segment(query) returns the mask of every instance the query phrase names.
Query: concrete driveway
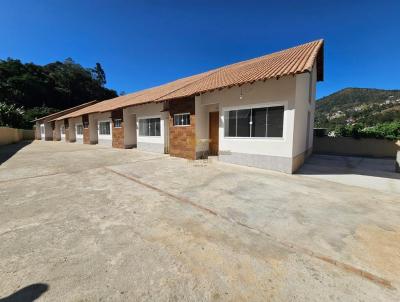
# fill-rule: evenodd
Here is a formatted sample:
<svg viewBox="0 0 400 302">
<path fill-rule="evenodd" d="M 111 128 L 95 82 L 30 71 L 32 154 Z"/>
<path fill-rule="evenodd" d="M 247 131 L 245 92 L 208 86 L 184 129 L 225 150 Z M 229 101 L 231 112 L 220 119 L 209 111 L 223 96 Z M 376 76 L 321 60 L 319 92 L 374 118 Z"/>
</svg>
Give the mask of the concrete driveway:
<svg viewBox="0 0 400 302">
<path fill-rule="evenodd" d="M 31 144 L 0 147 L 0 241 L 0 297 L 30 302 L 37 296 L 39 301 L 336 301 L 400 301 L 400 200 L 398 194 L 301 175 L 288 175 L 213 162 L 196 162 L 133 150 L 119 150 L 106 147 L 36 141 Z"/>
</svg>

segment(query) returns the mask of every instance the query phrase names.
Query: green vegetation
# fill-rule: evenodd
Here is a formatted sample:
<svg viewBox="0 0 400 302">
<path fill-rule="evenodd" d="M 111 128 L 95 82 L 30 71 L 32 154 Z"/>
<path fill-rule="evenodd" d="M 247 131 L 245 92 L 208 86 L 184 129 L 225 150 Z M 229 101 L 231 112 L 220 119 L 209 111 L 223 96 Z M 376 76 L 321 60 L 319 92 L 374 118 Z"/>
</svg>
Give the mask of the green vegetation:
<svg viewBox="0 0 400 302">
<path fill-rule="evenodd" d="M 399 131 L 400 127 L 400 90 L 385 90 L 357 88 L 347 88 L 316 101 L 315 127 L 322 128 L 326 128 L 331 131 L 340 136 L 367 137 L 394 139 L 399 139 L 400 135 Z"/>
<path fill-rule="evenodd" d="M 393 121 L 395 122 L 380 123 L 370 127 L 365 127 L 360 124 L 348 125 L 344 125 L 338 126 L 333 130 L 336 136 L 352 137 L 357 138 L 377 138 L 381 139 L 385 138 L 391 140 L 400 139 L 400 121 Z"/>
<path fill-rule="evenodd" d="M 0 125 L 21 128 L 32 128 L 31 120 L 43 116 L 93 100 L 106 100 L 117 96 L 116 91 L 103 87 L 106 83 L 106 75 L 100 63 L 96 63 L 95 68 L 85 68 L 75 62 L 71 59 L 67 59 L 63 62 L 55 62 L 42 66 L 31 63 L 23 63 L 19 60 L 9 59 L 5 60 L 0 60 Z"/>
</svg>

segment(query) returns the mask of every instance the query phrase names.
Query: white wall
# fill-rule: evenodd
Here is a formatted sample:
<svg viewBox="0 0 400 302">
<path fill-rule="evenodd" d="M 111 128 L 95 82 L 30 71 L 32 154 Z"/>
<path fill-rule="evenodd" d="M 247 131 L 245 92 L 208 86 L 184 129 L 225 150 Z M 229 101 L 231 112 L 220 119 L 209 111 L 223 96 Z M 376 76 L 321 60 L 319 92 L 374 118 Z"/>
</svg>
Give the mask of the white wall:
<svg viewBox="0 0 400 302">
<path fill-rule="evenodd" d="M 315 103 L 316 81 L 317 75 L 315 65 L 312 72 L 313 73 L 304 73 L 296 76 L 296 91 L 295 114 L 295 122 L 293 146 L 293 156 L 296 156 L 304 152 L 308 149 L 312 148 L 313 133 L 314 119 Z M 307 125 L 308 116 L 308 112 L 310 112 L 310 116 L 309 125 Z M 307 141 L 307 136 L 308 138 L 308 144 Z"/>
<path fill-rule="evenodd" d="M 163 103 L 151 103 L 142 105 L 134 106 L 124 109 L 124 116 L 128 116 L 134 114 L 136 117 L 136 138 L 138 147 L 140 143 L 153 144 L 165 145 L 165 141 L 166 137 L 165 132 L 168 131 L 168 112 L 161 112 L 163 109 Z M 152 118 L 154 117 L 161 117 L 160 124 L 160 136 L 155 137 L 149 136 L 139 136 L 139 120 L 142 118 Z M 124 132 L 124 135 L 128 132 Z"/>
<path fill-rule="evenodd" d="M 102 113 L 97 113 L 89 114 L 89 125 L 90 139 L 91 143 L 96 143 L 111 146 L 112 144 L 112 125 L 111 112 L 104 112 Z M 108 121 L 111 123 L 110 126 L 110 135 L 102 135 L 100 136 L 98 132 L 99 131 L 98 122 L 100 121 Z"/>
<path fill-rule="evenodd" d="M 296 82 L 296 77 L 290 76 L 278 79 L 280 80 L 273 79 L 262 82 L 257 82 L 252 85 L 248 84 L 241 87 L 234 87 L 201 95 L 200 105 L 206 105 L 218 103 L 220 116 L 219 127 L 219 151 L 228 153 L 231 152 L 286 157 L 292 157 L 293 145 L 293 134 Z M 264 105 L 268 106 L 275 105 L 281 105 L 285 106 L 284 119 L 283 138 L 224 138 L 224 110 L 238 109 L 241 105 L 245 108 L 258 105 Z M 198 133 L 202 135 L 208 135 L 208 116 L 206 125 L 203 129 L 199 129 Z M 242 99 L 239 98 L 242 91 Z"/>
<path fill-rule="evenodd" d="M 133 113 L 131 113 L 131 109 L 124 108 L 123 111 L 124 134 L 124 143 L 125 147 L 133 147 L 137 146 L 137 134 L 136 123 L 137 123 L 136 119 L 136 115 Z"/>
<path fill-rule="evenodd" d="M 70 142 L 74 142 L 77 140 L 76 133 L 76 124 L 82 124 L 82 118 L 80 115 L 79 117 L 71 118 L 69 120 L 69 138 Z"/>
<path fill-rule="evenodd" d="M 98 114 L 89 114 L 89 129 L 90 143 L 93 144 L 97 144 L 98 142 L 98 133 L 96 115 Z"/>
<path fill-rule="evenodd" d="M 82 124 L 83 126 L 82 118 L 80 115 L 79 117 L 71 118 L 69 120 L 69 135 L 70 141 L 74 141 L 79 143 L 83 143 L 83 138 L 82 134 L 79 138 L 76 133 L 76 125 L 78 124 Z"/>
<path fill-rule="evenodd" d="M 208 151 L 209 145 L 209 113 L 219 111 L 219 103 L 213 104 L 204 104 L 203 97 L 201 96 L 195 96 L 195 116 L 196 122 L 195 126 L 196 134 L 196 152 L 204 151 Z"/>
<path fill-rule="evenodd" d="M 44 121 L 45 135 L 45 139 L 48 140 L 52 140 L 53 138 L 53 133 L 51 125 L 51 123 L 45 122 Z M 42 139 L 44 139 L 43 136 Z"/>
<path fill-rule="evenodd" d="M 62 120 L 59 120 L 55 121 L 55 127 L 53 135 L 54 135 L 53 139 L 56 140 L 61 140 L 60 126 L 63 125 L 64 121 Z"/>
</svg>

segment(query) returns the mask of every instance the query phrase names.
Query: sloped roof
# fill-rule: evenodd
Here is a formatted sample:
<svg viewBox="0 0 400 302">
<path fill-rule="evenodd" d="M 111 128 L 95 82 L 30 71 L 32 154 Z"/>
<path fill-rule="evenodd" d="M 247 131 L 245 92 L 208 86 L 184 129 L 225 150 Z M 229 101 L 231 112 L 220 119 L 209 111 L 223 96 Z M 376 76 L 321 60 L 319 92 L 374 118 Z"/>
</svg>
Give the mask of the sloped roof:
<svg viewBox="0 0 400 302">
<path fill-rule="evenodd" d="M 93 100 L 95 101 L 92 101 L 75 106 L 49 115 L 35 119 L 31 122 L 42 121 L 44 121 L 49 122 L 60 116 L 62 116 L 74 111 L 87 107 L 94 104 L 98 102 L 99 101 Z"/>
<path fill-rule="evenodd" d="M 57 120 L 66 118 L 75 117 L 85 114 L 97 112 L 104 112 L 136 105 L 152 102 L 160 102 L 190 96 L 197 95 L 219 89 L 250 83 L 262 80 L 264 81 L 273 78 L 277 78 L 289 75 L 293 75 L 311 71 L 315 60 L 317 60 L 317 81 L 323 80 L 323 39 L 311 42 L 267 55 L 222 67 L 206 72 L 174 81 L 166 84 L 108 100 L 93 105 L 57 118 Z"/>
</svg>

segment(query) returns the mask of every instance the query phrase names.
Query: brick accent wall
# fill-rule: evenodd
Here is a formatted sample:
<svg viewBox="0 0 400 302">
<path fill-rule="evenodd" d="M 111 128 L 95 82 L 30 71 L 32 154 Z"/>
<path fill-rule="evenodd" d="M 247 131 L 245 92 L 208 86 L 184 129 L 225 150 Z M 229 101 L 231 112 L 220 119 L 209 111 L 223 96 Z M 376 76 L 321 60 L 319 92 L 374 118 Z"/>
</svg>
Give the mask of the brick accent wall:
<svg viewBox="0 0 400 302">
<path fill-rule="evenodd" d="M 86 114 L 82 116 L 83 128 L 83 143 L 86 144 L 90 144 L 90 135 L 89 122 L 89 118 L 87 114 Z"/>
<path fill-rule="evenodd" d="M 191 98 L 180 99 L 169 102 L 169 152 L 171 156 L 180 157 L 190 159 L 196 159 L 196 146 L 195 123 L 196 121 L 195 116 L 195 101 L 194 97 L 189 97 Z M 188 111 L 190 114 L 190 126 L 174 126 L 173 123 L 174 114 L 183 113 L 187 113 Z"/>
<path fill-rule="evenodd" d="M 67 119 L 64 120 L 65 137 L 65 142 L 69 142 L 70 141 L 69 138 L 69 123 Z"/>
<path fill-rule="evenodd" d="M 123 114 L 123 110 L 121 109 L 119 110 L 112 111 L 111 115 L 112 119 L 112 147 L 117 148 L 125 148 L 124 141 L 124 127 Z M 116 128 L 115 125 L 115 120 L 117 119 L 121 119 L 121 127 Z"/>
</svg>

